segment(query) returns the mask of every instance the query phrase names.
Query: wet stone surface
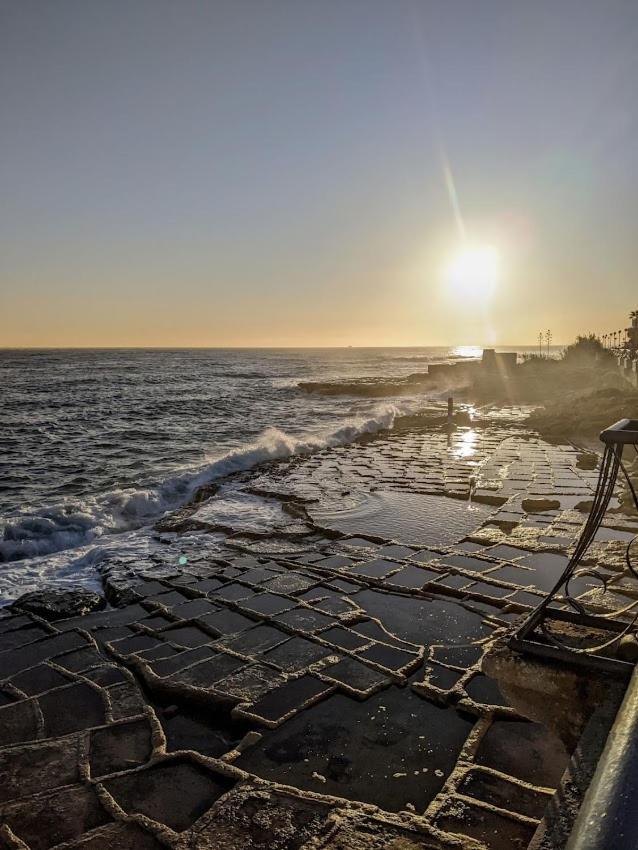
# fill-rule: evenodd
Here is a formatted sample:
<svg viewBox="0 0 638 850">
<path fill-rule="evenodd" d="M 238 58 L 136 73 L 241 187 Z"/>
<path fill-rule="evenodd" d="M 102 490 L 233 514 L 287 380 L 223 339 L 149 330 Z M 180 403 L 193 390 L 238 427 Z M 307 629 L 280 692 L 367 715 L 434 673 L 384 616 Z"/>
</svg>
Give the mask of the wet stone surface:
<svg viewBox="0 0 638 850">
<path fill-rule="evenodd" d="M 32 850 L 198 848 L 303 850 L 313 848 L 452 848 L 474 840 L 487 850 L 526 848 L 571 755 L 555 731 L 526 716 L 482 666 L 485 655 L 553 584 L 585 519 L 576 504 L 591 496 L 597 471 L 577 467 L 578 452 L 570 446 L 550 446 L 523 430 L 517 410 L 453 432 L 408 431 L 295 458 L 234 477 L 216 497 L 161 522 L 174 563 L 110 565 L 103 573 L 108 599 L 117 606 L 49 621 L 34 611 L 3 611 L 0 625 L 0 846 Z M 595 546 L 591 568 L 609 574 L 610 559 L 621 540 L 610 527 Z M 211 526 L 215 556 L 193 547 L 190 525 Z M 582 576 L 579 592 L 586 596 L 593 586 Z M 242 520 L 235 528 L 224 528 L 232 515 Z"/>
</svg>

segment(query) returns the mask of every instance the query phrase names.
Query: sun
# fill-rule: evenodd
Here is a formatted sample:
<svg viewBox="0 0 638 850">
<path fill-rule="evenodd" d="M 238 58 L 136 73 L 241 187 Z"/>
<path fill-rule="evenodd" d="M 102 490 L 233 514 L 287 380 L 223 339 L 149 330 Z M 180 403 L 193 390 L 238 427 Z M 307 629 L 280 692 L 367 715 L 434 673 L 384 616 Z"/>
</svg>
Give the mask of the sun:
<svg viewBox="0 0 638 850">
<path fill-rule="evenodd" d="M 478 300 L 485 300 L 492 295 L 497 285 L 499 269 L 499 257 L 497 251 L 490 245 L 477 245 L 463 248 L 450 263 L 447 269 L 446 279 L 451 291 L 460 298 Z"/>
</svg>

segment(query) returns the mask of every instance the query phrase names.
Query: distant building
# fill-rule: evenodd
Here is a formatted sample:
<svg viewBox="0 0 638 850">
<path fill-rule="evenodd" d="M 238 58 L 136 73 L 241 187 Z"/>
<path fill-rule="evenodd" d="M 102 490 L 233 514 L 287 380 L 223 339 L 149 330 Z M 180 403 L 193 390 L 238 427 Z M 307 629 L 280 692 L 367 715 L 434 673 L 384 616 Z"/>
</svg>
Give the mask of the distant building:
<svg viewBox="0 0 638 850">
<path fill-rule="evenodd" d="M 491 349 L 484 349 L 482 357 L 482 370 L 497 373 L 503 375 L 512 373 L 517 365 L 517 356 L 516 352 L 505 352 L 501 353 Z"/>
</svg>

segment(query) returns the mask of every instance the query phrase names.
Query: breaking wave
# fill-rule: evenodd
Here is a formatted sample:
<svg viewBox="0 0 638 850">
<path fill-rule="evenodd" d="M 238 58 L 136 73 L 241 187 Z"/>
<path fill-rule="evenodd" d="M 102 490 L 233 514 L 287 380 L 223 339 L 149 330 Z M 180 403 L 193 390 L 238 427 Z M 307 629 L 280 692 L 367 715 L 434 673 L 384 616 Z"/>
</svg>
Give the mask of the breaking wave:
<svg viewBox="0 0 638 850">
<path fill-rule="evenodd" d="M 127 488 L 74 502 L 66 501 L 43 509 L 18 511 L 4 521 L 0 529 L 0 562 L 17 561 L 87 545 L 106 535 L 132 530 L 149 524 L 167 512 L 186 504 L 200 488 L 232 474 L 249 470 L 263 463 L 287 458 L 293 455 L 306 455 L 328 448 L 344 445 L 364 435 L 392 429 L 398 416 L 415 412 L 403 406 L 386 405 L 376 408 L 371 416 L 349 420 L 335 430 L 322 436 L 295 437 L 275 428 L 267 428 L 253 444 L 234 450 L 198 469 L 185 471 L 146 489 Z"/>
</svg>

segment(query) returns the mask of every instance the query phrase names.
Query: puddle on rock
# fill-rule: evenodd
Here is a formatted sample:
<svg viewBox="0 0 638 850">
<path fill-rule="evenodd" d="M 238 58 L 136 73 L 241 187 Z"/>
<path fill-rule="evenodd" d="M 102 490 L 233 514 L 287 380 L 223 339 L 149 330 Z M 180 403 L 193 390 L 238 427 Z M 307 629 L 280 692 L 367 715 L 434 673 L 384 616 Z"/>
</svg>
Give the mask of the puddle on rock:
<svg viewBox="0 0 638 850">
<path fill-rule="evenodd" d="M 426 701 L 407 688 L 392 687 L 363 702 L 336 695 L 302 712 L 279 729 L 269 733 L 259 745 L 246 753 L 236 762 L 237 766 L 263 777 L 299 788 L 375 804 L 389 811 L 400 811 L 409 803 L 422 812 L 439 791 L 454 766 L 460 750 L 472 727 L 473 722 L 453 709 L 440 708 Z"/>
<path fill-rule="evenodd" d="M 369 534 L 409 544 L 449 545 L 459 540 L 479 527 L 493 510 L 485 505 L 475 504 L 470 506 L 468 502 L 441 496 L 385 491 L 378 491 L 368 495 L 357 505 L 340 510 L 311 508 L 310 513 L 317 523 L 350 534 Z"/>
<path fill-rule="evenodd" d="M 463 644 L 482 639 L 491 633 L 490 628 L 483 623 L 481 616 L 454 602 L 443 601 L 438 599 L 415 598 L 367 589 L 351 596 L 352 600 L 370 616 L 380 620 L 386 628 L 397 637 L 417 645 L 448 644 Z"/>
</svg>

